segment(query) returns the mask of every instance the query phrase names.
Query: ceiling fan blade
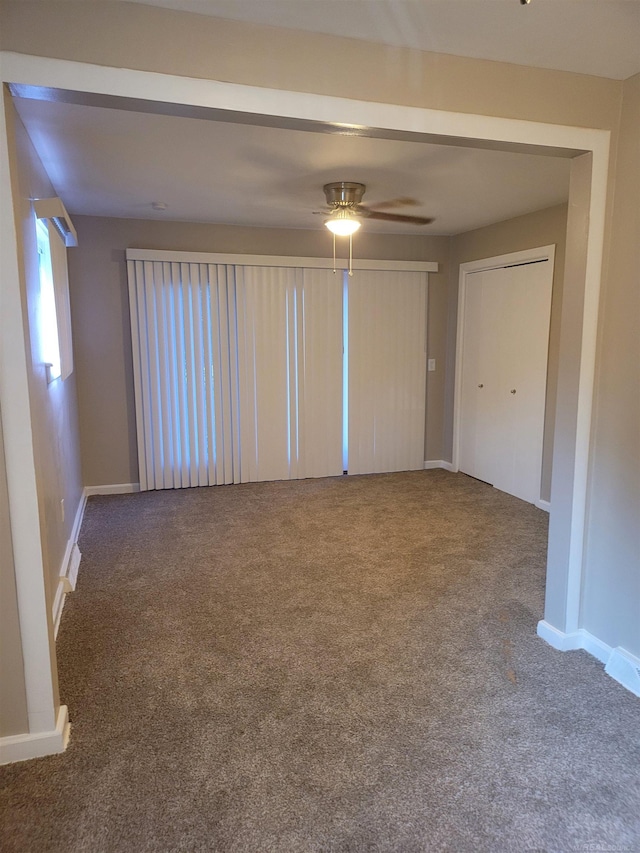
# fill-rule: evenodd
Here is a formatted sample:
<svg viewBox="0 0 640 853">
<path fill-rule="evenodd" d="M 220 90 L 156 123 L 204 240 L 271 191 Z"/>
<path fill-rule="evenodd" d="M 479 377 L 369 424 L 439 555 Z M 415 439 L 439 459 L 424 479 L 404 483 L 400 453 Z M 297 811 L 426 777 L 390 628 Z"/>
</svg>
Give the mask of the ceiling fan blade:
<svg viewBox="0 0 640 853">
<path fill-rule="evenodd" d="M 388 213 L 381 211 L 369 209 L 362 209 L 362 214 L 368 218 L 396 222 L 400 222 L 418 225 L 428 225 L 435 221 L 434 218 Z"/>
<path fill-rule="evenodd" d="M 409 197 L 397 197 L 376 203 L 374 208 L 370 207 L 367 205 L 361 205 L 359 206 L 366 209 L 385 210 L 402 207 L 417 206 L 421 203 L 416 199 Z"/>
</svg>

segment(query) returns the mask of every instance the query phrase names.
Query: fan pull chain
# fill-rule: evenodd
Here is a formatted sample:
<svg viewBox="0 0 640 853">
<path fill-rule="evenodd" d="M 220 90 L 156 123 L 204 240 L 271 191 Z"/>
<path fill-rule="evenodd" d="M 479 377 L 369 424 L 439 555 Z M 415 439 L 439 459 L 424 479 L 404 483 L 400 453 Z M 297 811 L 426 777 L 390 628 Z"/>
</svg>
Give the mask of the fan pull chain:
<svg viewBox="0 0 640 853">
<path fill-rule="evenodd" d="M 353 275 L 352 262 L 352 235 L 349 235 L 349 262 L 348 275 L 351 276 Z"/>
<path fill-rule="evenodd" d="M 333 237 L 333 273 L 336 274 L 336 236 L 334 232 Z"/>
</svg>

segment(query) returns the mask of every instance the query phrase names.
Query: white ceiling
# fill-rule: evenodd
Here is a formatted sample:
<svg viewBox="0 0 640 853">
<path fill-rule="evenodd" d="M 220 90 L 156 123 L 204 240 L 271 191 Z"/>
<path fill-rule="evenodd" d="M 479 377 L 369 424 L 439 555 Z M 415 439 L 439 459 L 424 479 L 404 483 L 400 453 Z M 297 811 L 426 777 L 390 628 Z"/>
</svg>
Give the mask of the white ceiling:
<svg viewBox="0 0 640 853">
<path fill-rule="evenodd" d="M 430 227 L 367 221 L 367 230 L 375 232 L 452 235 L 563 202 L 568 198 L 569 160 L 552 157 L 256 126 L 17 98 L 16 106 L 56 190 L 71 213 L 104 216 L 195 221 L 271 227 L 320 228 L 323 218 L 312 213 L 324 206 L 323 183 L 340 180 L 359 181 L 368 185 L 364 201 L 370 205 L 400 197 L 411 197 L 419 203 L 396 211 L 436 218 Z M 156 212 L 151 203 L 165 202 L 166 212 Z"/>
<path fill-rule="evenodd" d="M 640 72 L 640 0 L 533 0 L 525 7 L 517 0 L 133 0 L 142 3 L 282 28 L 323 33 L 443 53 L 623 79 Z"/>
</svg>

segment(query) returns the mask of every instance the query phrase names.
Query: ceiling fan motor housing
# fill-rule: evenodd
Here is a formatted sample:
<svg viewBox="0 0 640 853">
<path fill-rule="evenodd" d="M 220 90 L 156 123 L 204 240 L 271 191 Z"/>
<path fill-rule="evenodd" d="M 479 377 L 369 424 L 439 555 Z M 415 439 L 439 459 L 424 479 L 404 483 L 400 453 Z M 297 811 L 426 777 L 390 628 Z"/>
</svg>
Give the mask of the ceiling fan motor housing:
<svg viewBox="0 0 640 853">
<path fill-rule="evenodd" d="M 360 204 L 366 188 L 364 184 L 353 182 L 335 182 L 326 184 L 323 188 L 328 206 L 339 208 L 349 208 L 354 207 Z"/>
</svg>

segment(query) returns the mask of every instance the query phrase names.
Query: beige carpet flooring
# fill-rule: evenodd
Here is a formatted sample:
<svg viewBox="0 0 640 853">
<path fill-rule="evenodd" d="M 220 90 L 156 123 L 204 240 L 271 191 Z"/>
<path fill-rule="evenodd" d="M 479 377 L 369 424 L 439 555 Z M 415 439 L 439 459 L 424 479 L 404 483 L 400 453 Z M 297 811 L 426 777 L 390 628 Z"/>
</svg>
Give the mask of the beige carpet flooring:
<svg viewBox="0 0 640 853">
<path fill-rule="evenodd" d="M 560 853 L 640 850 L 640 701 L 603 673 L 602 665 L 583 652 L 560 654 L 535 636 L 543 608 L 547 514 L 468 477 L 437 471 L 259 484 L 91 498 L 79 542 L 83 555 L 77 592 L 68 597 L 58 641 L 61 696 L 71 712 L 72 738 L 66 754 L 1 768 L 2 852 L 199 851 L 305 853 L 349 851 L 450 851 L 454 853 L 541 851 Z"/>
</svg>

